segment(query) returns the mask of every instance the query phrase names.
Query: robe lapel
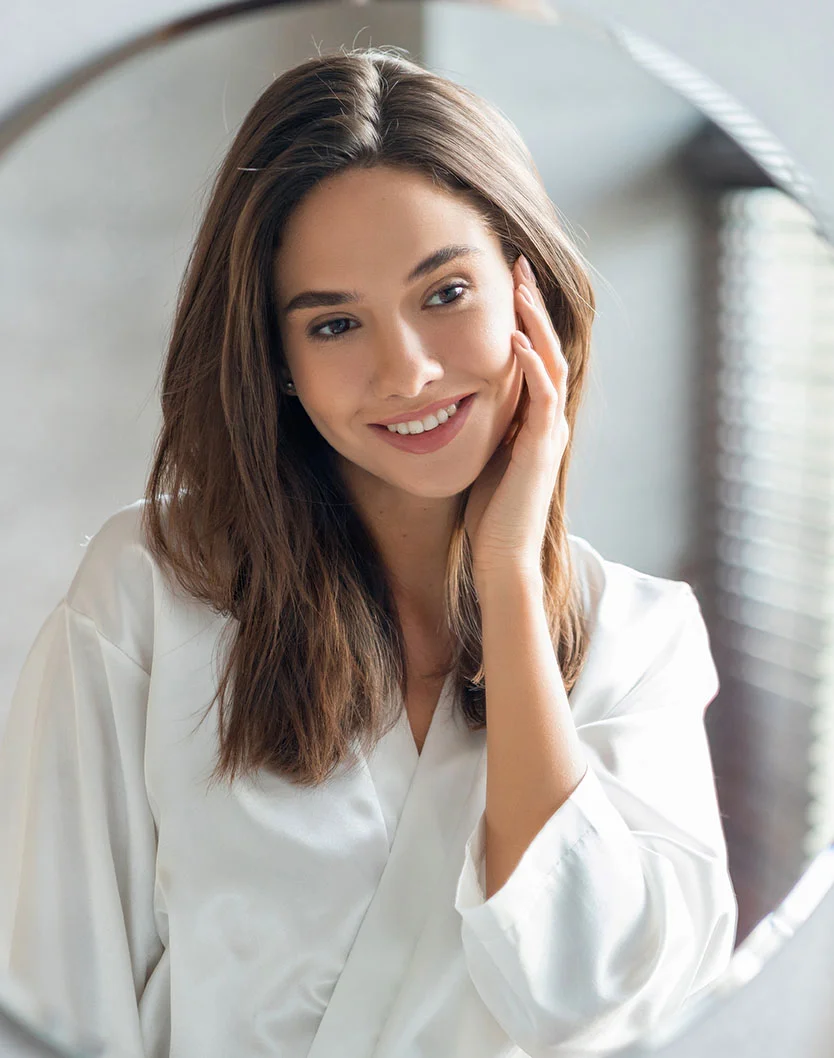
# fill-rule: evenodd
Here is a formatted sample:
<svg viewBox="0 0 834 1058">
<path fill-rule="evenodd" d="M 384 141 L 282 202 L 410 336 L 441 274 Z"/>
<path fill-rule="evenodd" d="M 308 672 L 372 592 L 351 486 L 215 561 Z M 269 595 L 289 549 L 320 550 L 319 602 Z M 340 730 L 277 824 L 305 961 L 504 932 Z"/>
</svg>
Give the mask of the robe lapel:
<svg viewBox="0 0 834 1058">
<path fill-rule="evenodd" d="M 470 822 L 463 817 L 485 748 L 485 738 L 478 738 L 452 710 L 451 675 L 446 680 L 421 753 L 416 748 L 404 710 L 397 725 L 377 744 L 370 759 L 363 762 L 376 786 L 389 830 L 390 854 L 376 890 L 363 919 L 310 1048 L 307 1058 L 368 1058 L 372 1055 L 407 973 L 445 864 L 453 853 L 463 854 L 461 830 Z"/>
</svg>

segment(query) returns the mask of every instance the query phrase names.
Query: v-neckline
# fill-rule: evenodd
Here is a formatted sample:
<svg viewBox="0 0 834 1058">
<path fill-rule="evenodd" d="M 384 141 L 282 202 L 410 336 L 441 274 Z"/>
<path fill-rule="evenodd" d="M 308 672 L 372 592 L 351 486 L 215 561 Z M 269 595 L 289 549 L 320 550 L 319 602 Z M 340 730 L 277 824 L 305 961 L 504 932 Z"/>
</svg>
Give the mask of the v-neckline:
<svg viewBox="0 0 834 1058">
<path fill-rule="evenodd" d="M 445 678 L 440 691 L 424 738 L 422 747 L 418 749 L 411 726 L 404 699 L 402 701 L 402 710 L 399 722 L 410 748 L 415 770 L 420 761 L 424 759 L 432 744 L 438 727 L 442 721 L 439 718 L 438 714 L 446 711 L 449 685 L 454 673 L 450 672 Z"/>
<path fill-rule="evenodd" d="M 434 683 L 434 689 L 431 693 L 427 693 L 426 689 L 421 687 L 413 697 L 414 717 L 409 712 L 409 702 L 407 698 L 403 708 L 409 731 L 417 753 L 421 755 L 425 747 L 434 718 L 440 706 L 448 680 L 448 674 L 441 684 Z M 419 729 L 422 736 L 422 745 L 418 746 L 414 731 L 415 721 L 419 722 Z"/>
<path fill-rule="evenodd" d="M 463 846 L 482 809 L 485 784 L 485 731 L 470 731 L 452 711 L 451 672 L 445 681 L 421 752 L 418 756 L 404 707 L 395 727 L 381 739 L 376 750 L 366 758 L 381 823 L 386 828 L 388 853 L 380 874 L 374 879 L 373 893 L 308 1052 L 308 1058 L 325 1058 L 338 1053 L 350 1057 L 397 1054 L 402 1022 L 411 1009 L 404 993 L 415 981 L 407 976 L 414 961 L 426 956 L 420 949 L 437 941 L 425 925 L 448 879 L 450 888 L 460 871 Z M 357 994 L 368 1000 L 357 1004 Z"/>
</svg>

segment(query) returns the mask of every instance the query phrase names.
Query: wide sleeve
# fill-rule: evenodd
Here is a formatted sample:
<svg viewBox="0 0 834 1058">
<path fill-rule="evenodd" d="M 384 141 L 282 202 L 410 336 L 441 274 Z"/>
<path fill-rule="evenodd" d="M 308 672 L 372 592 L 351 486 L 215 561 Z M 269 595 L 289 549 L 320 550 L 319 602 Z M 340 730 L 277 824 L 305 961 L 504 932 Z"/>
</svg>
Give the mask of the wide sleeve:
<svg viewBox="0 0 834 1058">
<path fill-rule="evenodd" d="M 76 611 L 65 598 L 49 616 L 30 651 L 18 681 L 0 747 L 0 967 L 42 1007 L 65 1019 L 83 1037 L 110 1041 L 116 1053 L 132 1058 L 144 1055 L 138 1000 L 164 948 L 155 927 L 153 907 L 156 831 L 144 784 L 144 735 L 149 676 L 142 666 L 101 634 L 92 619 Z"/>
<path fill-rule="evenodd" d="M 709 986 L 726 967 L 733 951 L 737 924 L 737 902 L 731 883 L 704 720 L 706 709 L 718 691 L 718 680 L 701 611 L 691 588 L 682 582 L 664 582 L 673 589 L 657 600 L 652 627 L 665 630 L 652 644 L 646 669 L 626 694 L 576 723 L 589 768 L 575 790 L 542 827 L 501 889 L 484 901 L 484 814 L 468 840 L 454 904 L 462 919 L 461 934 L 469 975 L 486 1006 L 514 1042 L 532 1057 L 596 1054 L 632 1042 Z"/>
</svg>

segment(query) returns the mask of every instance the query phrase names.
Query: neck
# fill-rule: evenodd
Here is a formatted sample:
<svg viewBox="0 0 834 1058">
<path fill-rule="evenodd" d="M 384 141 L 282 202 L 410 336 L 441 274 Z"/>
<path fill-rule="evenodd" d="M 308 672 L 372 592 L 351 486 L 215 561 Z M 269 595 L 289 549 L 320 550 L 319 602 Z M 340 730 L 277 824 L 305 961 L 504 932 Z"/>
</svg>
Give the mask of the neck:
<svg viewBox="0 0 834 1058">
<path fill-rule="evenodd" d="M 450 545 L 458 514 L 460 496 L 440 497 L 418 497 L 390 487 L 375 478 L 347 473 L 349 490 L 355 499 L 361 518 L 373 537 L 389 575 L 401 618 L 404 622 L 428 631 L 438 626 L 444 616 L 446 570 Z"/>
</svg>

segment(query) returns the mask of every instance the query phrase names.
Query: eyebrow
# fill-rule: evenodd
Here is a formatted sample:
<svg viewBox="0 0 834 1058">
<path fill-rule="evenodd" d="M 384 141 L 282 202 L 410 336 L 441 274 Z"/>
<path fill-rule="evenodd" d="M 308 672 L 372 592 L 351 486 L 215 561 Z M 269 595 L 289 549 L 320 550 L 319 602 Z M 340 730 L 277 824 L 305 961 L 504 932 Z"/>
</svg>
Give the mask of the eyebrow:
<svg viewBox="0 0 834 1058">
<path fill-rule="evenodd" d="M 285 306 L 283 311 L 285 315 L 297 310 L 322 307 L 331 307 L 346 303 L 354 303 L 362 300 L 356 291 L 317 291 L 309 290 L 294 296 Z M 417 264 L 406 277 L 405 284 L 411 283 L 423 276 L 432 272 L 441 266 L 461 257 L 481 254 L 483 251 L 476 247 L 459 244 L 451 244 L 434 251 Z"/>
</svg>

